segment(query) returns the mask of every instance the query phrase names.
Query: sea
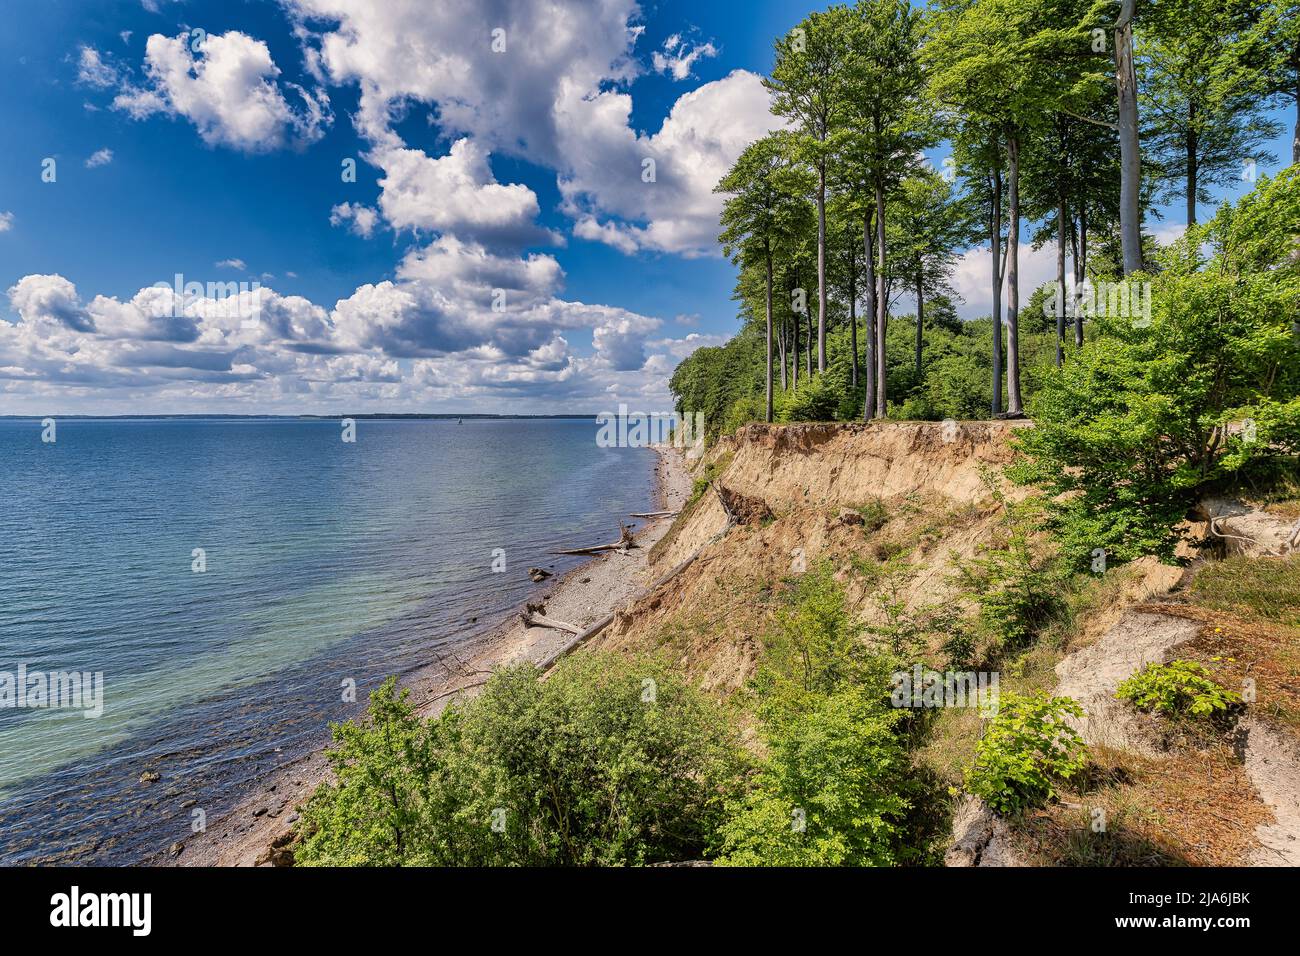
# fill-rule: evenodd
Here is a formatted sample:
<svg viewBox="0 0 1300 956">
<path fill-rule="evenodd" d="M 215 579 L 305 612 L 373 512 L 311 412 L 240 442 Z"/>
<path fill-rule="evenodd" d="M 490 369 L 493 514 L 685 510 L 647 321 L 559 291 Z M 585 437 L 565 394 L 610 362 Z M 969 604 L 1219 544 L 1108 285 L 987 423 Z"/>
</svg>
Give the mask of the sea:
<svg viewBox="0 0 1300 956">
<path fill-rule="evenodd" d="M 599 447 L 594 419 L 355 419 L 352 435 L 340 419 L 212 418 L 111 419 L 0 420 L 0 863 L 135 863 L 190 835 L 193 805 L 212 816 L 231 806 L 263 776 L 328 742 L 330 722 L 356 716 L 381 680 L 450 659 L 548 586 L 530 581 L 531 566 L 563 574 L 582 560 L 549 552 L 617 539 L 618 523 L 653 506 L 655 455 L 650 449 Z"/>
</svg>

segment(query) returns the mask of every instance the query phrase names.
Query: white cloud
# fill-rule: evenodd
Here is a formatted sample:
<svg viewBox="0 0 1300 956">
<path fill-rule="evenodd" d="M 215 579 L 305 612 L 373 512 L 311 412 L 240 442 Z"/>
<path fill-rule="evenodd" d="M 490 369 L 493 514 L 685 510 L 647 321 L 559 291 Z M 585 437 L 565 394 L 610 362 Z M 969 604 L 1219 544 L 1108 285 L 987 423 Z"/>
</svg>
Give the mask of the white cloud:
<svg viewBox="0 0 1300 956">
<path fill-rule="evenodd" d="M 78 71 L 78 78 L 79 82 L 102 89 L 114 86 L 119 82 L 119 74 L 117 69 L 104 60 L 103 56 L 94 48 L 84 45 L 79 48 Z"/>
<path fill-rule="evenodd" d="M 969 249 L 957 259 L 951 282 L 952 287 L 965 302 L 956 303 L 957 314 L 963 318 L 988 317 L 992 310 L 992 280 L 990 247 L 983 246 Z M 1022 242 L 1019 249 L 1019 286 L 1022 309 L 1033 291 L 1056 278 L 1056 247 L 1050 244 L 1034 249 L 1030 244 Z M 1003 314 L 1005 318 L 1006 285 L 1004 280 L 1002 292 Z"/>
<path fill-rule="evenodd" d="M 88 157 L 85 162 L 85 167 L 89 169 L 111 164 L 114 154 L 112 150 L 108 148 L 101 148 Z"/>
<path fill-rule="evenodd" d="M 630 126 L 632 100 L 629 94 L 609 90 L 589 97 L 572 88 L 556 106 L 558 134 L 566 160 L 560 187 L 568 209 L 576 215 L 578 237 L 603 241 L 625 252 L 642 249 L 693 255 L 717 253 L 718 220 L 724 198 L 712 190 L 747 145 L 783 123 L 770 113 L 770 97 L 758 75 L 739 69 L 719 80 L 703 85 L 679 98 L 656 134 L 637 134 Z M 654 182 L 645 182 L 646 160 L 654 160 Z"/>
<path fill-rule="evenodd" d="M 56 274 L 46 275 L 27 275 L 8 290 L 11 307 L 27 325 L 50 330 L 60 327 L 82 332 L 94 331 L 94 322 L 80 302 L 74 285 L 67 279 Z"/>
<path fill-rule="evenodd" d="M 318 139 L 332 120 L 328 99 L 321 90 L 313 94 L 293 83 L 283 84 L 298 101 L 297 109 L 290 106 L 277 80 L 280 74 L 265 43 L 235 30 L 218 36 L 209 36 L 195 49 L 189 33 L 170 38 L 156 33 L 146 42 L 145 71 L 149 82 L 143 87 L 126 86 L 112 104 L 138 121 L 156 113 L 184 117 L 194 124 L 204 142 L 254 153 L 275 150 L 292 140 L 301 144 Z"/>
<path fill-rule="evenodd" d="M 227 268 L 239 271 L 244 271 L 248 268 L 245 261 L 239 258 L 230 258 L 215 262 L 214 266 L 218 268 Z"/>
<path fill-rule="evenodd" d="M 0 212 L 0 233 L 9 231 L 12 227 L 14 220 L 14 214 L 11 212 Z"/>
<path fill-rule="evenodd" d="M 361 98 L 357 124 L 372 141 L 398 145 L 389 130 L 390 110 L 408 100 L 435 106 L 444 134 L 471 137 L 492 152 L 502 151 L 547 164 L 556 159 L 552 111 L 563 85 L 595 92 L 603 81 L 632 78 L 637 69 L 630 50 L 641 29 L 629 22 L 638 12 L 637 0 L 569 0 L 555 3 L 403 0 L 283 0 L 315 37 L 309 47 L 313 61 L 338 84 L 359 83 Z M 505 30 L 506 50 L 499 53 L 492 50 L 493 29 Z"/>
<path fill-rule="evenodd" d="M 655 51 L 652 56 L 653 67 L 656 71 L 670 75 L 676 80 L 681 81 L 690 78 L 694 64 L 698 59 L 715 57 L 719 52 L 712 42 L 697 44 L 682 38 L 680 34 L 673 34 L 665 40 L 661 50 Z"/>
<path fill-rule="evenodd" d="M 545 235 L 533 223 L 540 211 L 536 195 L 526 185 L 498 185 L 490 168 L 486 149 L 466 137 L 453 142 L 449 154 L 435 159 L 418 149 L 379 147 L 369 158 L 384 171 L 378 205 L 387 222 L 396 229 L 406 228 L 527 239 Z"/>
<path fill-rule="evenodd" d="M 353 233 L 364 238 L 370 238 L 378 222 L 378 214 L 376 210 L 363 204 L 345 202 L 332 206 L 330 214 L 330 223 L 335 227 L 346 223 Z"/>
</svg>

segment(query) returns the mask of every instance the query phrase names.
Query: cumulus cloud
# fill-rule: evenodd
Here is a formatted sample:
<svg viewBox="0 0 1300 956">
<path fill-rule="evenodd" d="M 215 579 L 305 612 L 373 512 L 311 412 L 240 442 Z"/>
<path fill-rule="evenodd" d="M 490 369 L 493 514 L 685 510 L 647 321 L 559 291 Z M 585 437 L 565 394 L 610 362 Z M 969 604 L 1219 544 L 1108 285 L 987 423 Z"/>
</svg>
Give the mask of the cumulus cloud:
<svg viewBox="0 0 1300 956">
<path fill-rule="evenodd" d="M 384 171 L 378 206 L 387 222 L 396 229 L 407 228 L 506 238 L 525 241 L 546 235 L 533 224 L 540 210 L 533 190 L 521 184 L 502 185 L 497 183 L 489 165 L 487 151 L 469 138 L 455 141 L 446 157 L 432 158 L 419 149 L 380 147 L 369 158 Z"/>
<path fill-rule="evenodd" d="M 349 229 L 355 234 L 364 238 L 371 238 L 378 221 L 378 214 L 375 209 L 360 203 L 343 202 L 332 207 L 330 213 L 330 225 L 337 226 L 347 224 Z"/>
<path fill-rule="evenodd" d="M 88 157 L 85 162 L 85 167 L 89 169 L 111 164 L 114 154 L 112 150 L 108 148 L 101 148 Z"/>
<path fill-rule="evenodd" d="M 643 249 L 691 255 L 716 253 L 718 220 L 724 198 L 712 190 L 747 145 L 783 123 L 770 113 L 770 97 L 758 75 L 739 69 L 720 80 L 705 84 L 679 98 L 657 132 L 648 136 L 633 131 L 630 120 L 633 99 L 629 94 L 610 90 L 591 97 L 571 88 L 556 106 L 558 133 L 567 162 L 559 185 L 567 206 L 577 219 L 574 235 L 605 242 L 625 252 Z M 653 182 L 649 177 L 647 160 L 653 161 Z"/>
<path fill-rule="evenodd" d="M 658 72 L 670 75 L 676 80 L 681 81 L 691 77 L 694 64 L 699 59 L 715 57 L 718 51 L 712 42 L 697 45 L 675 33 L 667 38 L 661 48 L 653 53 L 652 58 L 653 67 Z"/>
<path fill-rule="evenodd" d="M 0 212 L 0 233 L 1 233 L 11 230 L 14 220 L 14 214 L 11 212 Z"/>
<path fill-rule="evenodd" d="M 227 258 L 229 259 L 220 260 L 214 263 L 215 268 L 227 268 L 239 271 L 244 271 L 248 268 L 246 262 L 240 258 Z"/>
<path fill-rule="evenodd" d="M 540 198 L 528 185 L 497 180 L 493 159 L 515 157 L 553 170 L 575 236 L 632 253 L 715 254 L 719 198 L 711 190 L 747 143 L 777 125 L 759 77 L 742 70 L 681 95 L 655 132 L 633 129 L 630 85 L 642 68 L 634 52 L 641 30 L 636 0 L 559 0 L 555 3 L 400 0 L 282 0 L 314 91 L 286 82 L 264 42 L 234 30 L 192 47 L 189 35 L 148 37 L 141 74 L 133 75 L 96 53 L 86 64 L 87 76 L 118 90 L 113 106 L 138 120 L 158 114 L 187 120 L 207 144 L 256 153 L 312 141 L 332 122 L 325 85 L 354 85 L 359 99 L 353 121 L 365 144 L 364 159 L 379 171 L 377 194 L 328 206 L 330 223 L 368 238 L 383 225 L 416 235 L 389 278 L 364 283 L 329 306 L 262 288 L 256 295 L 257 322 L 244 322 L 253 293 L 235 294 L 238 310 L 212 293 L 184 299 L 168 288 L 147 288 L 126 299 L 96 295 L 84 304 L 71 282 L 60 276 L 25 276 L 8 293 L 19 323 L 0 323 L 0 396 L 49 396 L 64 388 L 166 400 L 200 395 L 223 403 L 300 411 L 344 399 L 350 407 L 431 407 L 444 400 L 481 405 L 524 400 L 531 411 L 609 407 L 621 400 L 648 408 L 668 408 L 666 379 L 676 361 L 717 337 L 662 338 L 660 319 L 614 306 L 565 298 L 563 271 L 555 257 L 526 247 L 564 243 L 539 225 Z M 681 81 L 717 48 L 678 35 L 651 56 L 654 69 Z M 416 108 L 427 108 L 446 151 L 407 143 L 403 121 Z M 245 272 L 247 263 L 229 258 L 217 265 Z M 493 50 L 495 29 L 504 29 L 504 52 Z M 646 158 L 654 161 L 654 181 L 643 181 Z"/>
<path fill-rule="evenodd" d="M 336 84 L 359 83 L 361 96 L 357 124 L 374 143 L 392 137 L 389 128 L 393 105 L 409 101 L 434 105 L 442 131 L 451 136 L 470 136 L 491 152 L 501 151 L 552 164 L 557 155 L 551 111 L 564 84 L 592 92 L 608 81 L 630 79 L 638 70 L 631 49 L 642 28 L 631 23 L 638 10 L 636 0 L 569 0 L 555 3 L 511 2 L 484 3 L 479 0 L 443 0 L 433 5 L 424 0 L 283 0 L 313 39 L 309 41 L 312 59 Z M 505 51 L 493 51 L 493 30 L 504 30 Z"/>
<path fill-rule="evenodd" d="M 328 99 L 321 90 L 313 94 L 297 84 L 279 82 L 280 69 L 274 64 L 266 43 L 238 31 L 193 41 L 189 33 L 170 38 L 157 33 L 147 38 L 144 68 L 147 80 L 144 86 L 128 86 L 114 98 L 113 106 L 139 121 L 155 114 L 184 117 L 193 123 L 202 139 L 211 146 L 224 146 L 250 153 L 268 152 L 292 142 L 305 143 L 318 139 L 332 119 Z M 291 106 L 283 91 L 288 90 L 298 105 Z"/>
<path fill-rule="evenodd" d="M 70 281 L 59 275 L 37 275 L 27 275 L 8 290 L 11 307 L 24 323 L 34 328 L 54 329 L 63 328 L 81 332 L 95 332 L 95 325 L 89 314 L 80 303 L 75 287 Z"/>
</svg>

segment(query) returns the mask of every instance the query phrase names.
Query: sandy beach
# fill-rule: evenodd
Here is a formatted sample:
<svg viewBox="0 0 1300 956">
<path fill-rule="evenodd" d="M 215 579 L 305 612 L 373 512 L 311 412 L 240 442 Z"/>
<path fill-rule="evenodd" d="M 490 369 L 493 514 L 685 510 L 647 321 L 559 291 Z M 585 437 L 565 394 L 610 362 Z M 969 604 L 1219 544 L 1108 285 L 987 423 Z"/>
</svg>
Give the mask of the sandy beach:
<svg viewBox="0 0 1300 956">
<path fill-rule="evenodd" d="M 273 844 L 285 842 L 297 817 L 296 809 L 330 772 L 323 748 L 275 770 L 228 811 L 207 820 L 207 831 L 174 843 L 148 862 L 158 865 L 205 866 L 242 866 L 271 865 L 275 856 Z M 432 662 L 403 676 L 402 682 L 423 715 L 432 716 L 457 697 L 474 693 L 495 667 L 527 660 L 541 663 L 574 639 L 572 634 L 557 629 L 527 626 L 520 618 L 520 607 L 485 636 L 470 641 L 454 655 Z M 603 552 L 550 582 L 550 587 L 529 603 L 543 603 L 546 617 L 585 628 L 615 610 L 649 582 L 647 563 L 649 550 L 669 528 L 672 517 L 636 521 L 637 549 Z M 656 466 L 656 502 L 648 511 L 676 512 L 684 505 L 693 484 L 681 449 L 658 446 Z M 611 540 L 617 536 L 618 524 L 635 520 L 626 515 L 610 515 Z"/>
</svg>

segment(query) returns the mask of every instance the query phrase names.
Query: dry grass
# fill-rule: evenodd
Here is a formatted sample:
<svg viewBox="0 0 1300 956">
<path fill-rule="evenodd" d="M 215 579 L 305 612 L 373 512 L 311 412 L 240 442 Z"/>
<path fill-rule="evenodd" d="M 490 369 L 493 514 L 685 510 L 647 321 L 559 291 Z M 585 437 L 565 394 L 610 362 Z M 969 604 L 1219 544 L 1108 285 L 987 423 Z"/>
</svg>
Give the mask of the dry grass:
<svg viewBox="0 0 1300 956">
<path fill-rule="evenodd" d="M 1016 849 L 1034 864 L 1056 866 L 1241 866 L 1256 845 L 1255 828 L 1272 820 L 1271 812 L 1260 802 L 1229 745 L 1221 740 L 1203 749 L 1184 748 L 1159 757 L 1148 757 L 1094 746 L 1090 752 L 1093 763 L 1072 792 L 1063 793 L 1061 802 L 1010 822 Z M 1104 831 L 1094 832 L 1094 810 L 1104 812 Z"/>
</svg>

